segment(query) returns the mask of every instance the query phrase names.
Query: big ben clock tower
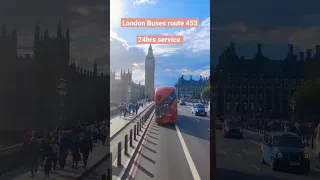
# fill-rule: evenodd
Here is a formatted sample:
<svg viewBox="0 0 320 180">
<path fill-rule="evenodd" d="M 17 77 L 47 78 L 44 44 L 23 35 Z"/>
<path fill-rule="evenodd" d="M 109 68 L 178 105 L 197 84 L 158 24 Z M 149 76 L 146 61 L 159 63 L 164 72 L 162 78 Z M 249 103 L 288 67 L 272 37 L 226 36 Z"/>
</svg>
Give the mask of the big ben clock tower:
<svg viewBox="0 0 320 180">
<path fill-rule="evenodd" d="M 151 44 L 150 45 L 148 51 L 148 53 L 145 60 L 145 81 L 146 97 L 150 99 L 153 99 L 154 97 L 154 83 L 155 65 L 155 59 L 153 54 L 153 50 Z"/>
</svg>

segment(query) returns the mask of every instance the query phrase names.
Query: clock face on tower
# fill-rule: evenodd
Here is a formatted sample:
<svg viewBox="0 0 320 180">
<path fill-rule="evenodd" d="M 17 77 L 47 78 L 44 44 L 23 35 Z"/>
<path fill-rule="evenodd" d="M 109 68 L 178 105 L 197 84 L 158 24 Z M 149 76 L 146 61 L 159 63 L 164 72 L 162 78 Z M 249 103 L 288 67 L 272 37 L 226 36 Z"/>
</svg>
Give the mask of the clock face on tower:
<svg viewBox="0 0 320 180">
<path fill-rule="evenodd" d="M 153 62 L 149 60 L 146 61 L 146 66 L 151 68 L 152 66 L 153 68 Z"/>
</svg>

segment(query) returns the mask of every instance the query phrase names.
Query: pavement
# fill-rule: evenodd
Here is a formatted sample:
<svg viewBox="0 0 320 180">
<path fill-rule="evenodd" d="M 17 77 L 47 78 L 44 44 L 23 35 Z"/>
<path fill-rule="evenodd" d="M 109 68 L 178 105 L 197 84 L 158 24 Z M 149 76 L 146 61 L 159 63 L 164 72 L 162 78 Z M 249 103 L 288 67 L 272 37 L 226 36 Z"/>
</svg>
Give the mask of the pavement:
<svg viewBox="0 0 320 180">
<path fill-rule="evenodd" d="M 125 118 L 119 114 L 112 117 L 111 116 L 110 125 L 110 137 L 114 136 L 120 130 L 132 120 L 137 115 L 127 115 Z M 138 114 L 145 110 L 151 103 L 148 103 L 142 107 L 139 108 L 138 113 Z"/>
<path fill-rule="evenodd" d="M 127 177 L 131 177 L 131 179 L 146 180 L 152 179 L 157 180 L 176 180 L 180 179 L 187 180 L 199 179 L 210 180 L 210 129 L 209 131 L 210 124 L 210 117 L 197 117 L 191 114 L 191 108 L 188 104 L 187 106 L 178 106 L 179 110 L 179 121 L 177 126 L 170 125 L 166 126 L 159 126 L 153 121 L 152 121 L 140 150 L 139 150 L 129 174 L 127 174 Z"/>
<path fill-rule="evenodd" d="M 110 151 L 116 148 L 116 143 L 117 139 L 124 137 L 117 137 L 124 134 L 120 133 L 114 137 L 114 141 L 109 144 L 103 146 L 101 143 L 95 143 L 94 145 L 93 152 L 89 156 L 87 167 L 86 170 L 83 166 L 82 162 L 79 162 L 79 170 L 71 169 L 72 157 L 70 154 L 67 159 L 67 164 L 65 170 L 60 170 L 58 167 L 58 171 L 52 172 L 49 179 L 60 180 L 65 180 L 76 179 L 88 169 L 94 166 L 99 161 L 105 157 Z M 111 137 L 118 133 L 117 131 L 121 130 L 123 127 L 131 124 L 133 118 L 137 116 L 143 111 L 151 105 L 149 102 L 146 106 L 145 104 L 144 107 L 139 109 L 138 114 L 138 115 L 134 115 L 128 116 L 126 118 L 120 117 L 120 115 L 113 116 L 111 120 L 110 129 L 110 135 Z M 18 169 L 0 176 L 0 180 L 12 180 L 10 179 L 19 180 L 24 180 L 30 178 L 30 171 L 27 165 Z M 32 179 L 44 179 L 44 173 L 42 168 L 39 168 L 38 174 Z"/>
<path fill-rule="evenodd" d="M 248 131 L 244 131 L 244 139 L 223 138 L 220 130 L 216 130 L 216 143 L 217 151 L 216 149 L 217 161 L 217 180 L 232 180 L 236 179 L 269 180 L 295 180 L 302 179 L 304 180 L 319 179 L 320 175 L 320 171 L 315 166 L 314 159 L 311 159 L 311 169 L 309 174 L 305 175 L 296 173 L 295 169 L 290 169 L 286 171 L 272 171 L 270 167 L 266 165 L 260 163 L 260 144 L 262 136 L 257 133 L 252 132 Z"/>
</svg>

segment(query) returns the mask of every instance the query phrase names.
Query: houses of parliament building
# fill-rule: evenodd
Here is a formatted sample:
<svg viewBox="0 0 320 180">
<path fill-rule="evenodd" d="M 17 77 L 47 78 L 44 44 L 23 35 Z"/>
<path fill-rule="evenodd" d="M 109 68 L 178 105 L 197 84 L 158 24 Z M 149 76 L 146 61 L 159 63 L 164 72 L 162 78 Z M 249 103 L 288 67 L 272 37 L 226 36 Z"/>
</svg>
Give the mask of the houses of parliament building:
<svg viewBox="0 0 320 180">
<path fill-rule="evenodd" d="M 86 69 L 70 61 L 70 33 L 68 28 L 64 33 L 59 22 L 58 26 L 56 36 L 51 36 L 46 28 L 42 34 L 38 25 L 36 26 L 34 34 L 33 56 L 19 56 L 17 52 L 19 48 L 17 30 L 7 31 L 6 26 L 2 26 L 2 31 L 0 35 L 0 85 L 0 124 L 1 130 L 23 130 L 51 128 L 56 125 L 61 125 L 61 126 L 81 120 L 100 120 L 109 116 L 109 76 L 102 73 L 98 74 L 96 62 L 91 69 Z M 64 119 L 61 118 L 61 99 L 57 88 L 62 78 L 66 81 L 66 96 L 64 102 Z"/>
<path fill-rule="evenodd" d="M 191 75 L 190 78 L 191 79 L 185 79 L 184 76 L 183 74 L 178 80 L 178 81 L 175 85 L 178 97 L 179 98 L 185 98 L 200 99 L 201 97 L 201 92 L 204 88 L 210 84 L 210 77 L 211 76 L 203 78 L 201 75 L 199 80 L 194 80 Z"/>
<path fill-rule="evenodd" d="M 262 44 L 258 44 L 256 54 L 252 59 L 247 59 L 236 54 L 235 43 L 231 43 L 229 47 L 220 55 L 218 64 L 215 71 L 213 80 L 215 88 L 214 98 L 216 98 L 216 103 L 217 115 L 237 114 L 238 115 L 259 115 L 281 117 L 289 117 L 293 111 L 292 106 L 292 96 L 296 88 L 305 80 L 320 77 L 319 69 L 320 65 L 320 45 L 315 46 L 316 51 L 312 57 L 311 49 L 307 49 L 306 56 L 304 52 L 300 52 L 298 56 L 293 52 L 293 45 L 289 44 L 287 56 L 282 60 L 271 60 L 263 54 L 263 48 Z"/>
</svg>

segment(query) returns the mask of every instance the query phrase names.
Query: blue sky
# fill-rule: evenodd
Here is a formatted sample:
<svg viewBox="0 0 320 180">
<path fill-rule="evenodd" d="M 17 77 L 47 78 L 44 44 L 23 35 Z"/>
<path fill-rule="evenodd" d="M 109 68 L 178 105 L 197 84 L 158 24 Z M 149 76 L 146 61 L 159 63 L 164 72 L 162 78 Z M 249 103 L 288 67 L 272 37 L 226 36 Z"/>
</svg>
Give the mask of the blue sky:
<svg viewBox="0 0 320 180">
<path fill-rule="evenodd" d="M 153 45 L 154 53 L 156 62 L 155 87 L 163 85 L 173 85 L 183 73 L 188 79 L 191 74 L 194 79 L 198 79 L 200 75 L 204 76 L 209 76 L 210 70 L 210 56 L 209 52 L 210 46 L 210 0 L 162 0 L 156 1 L 146 0 L 111 0 L 111 33 L 110 46 L 111 68 L 119 72 L 121 68 L 128 69 L 132 69 L 134 81 L 144 83 L 144 64 L 145 55 L 147 51 L 148 45 L 136 45 L 136 35 L 184 35 L 186 42 L 182 45 Z M 184 28 L 120 28 L 120 19 L 124 17 L 133 18 L 198 18 L 202 24 L 199 28 L 192 29 Z"/>
</svg>

